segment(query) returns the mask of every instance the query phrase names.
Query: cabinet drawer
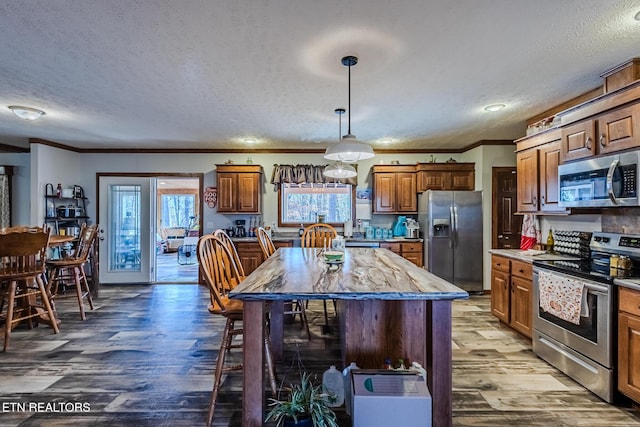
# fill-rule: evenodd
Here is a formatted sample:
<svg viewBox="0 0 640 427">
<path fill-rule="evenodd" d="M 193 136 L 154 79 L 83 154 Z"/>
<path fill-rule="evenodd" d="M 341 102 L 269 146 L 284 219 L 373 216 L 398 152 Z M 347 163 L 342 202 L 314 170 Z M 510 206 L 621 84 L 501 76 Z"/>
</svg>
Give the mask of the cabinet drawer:
<svg viewBox="0 0 640 427">
<path fill-rule="evenodd" d="M 633 315 L 640 316 L 640 292 L 629 289 L 623 287 L 619 287 L 619 311 L 628 313 Z"/>
<path fill-rule="evenodd" d="M 402 243 L 401 245 L 401 249 L 402 253 L 413 252 L 420 252 L 422 251 L 423 243 L 416 242 L 413 242 L 409 243 Z"/>
<path fill-rule="evenodd" d="M 401 253 L 401 245 L 400 243 L 382 242 L 384 243 L 380 243 L 380 248 L 384 248 L 389 250 L 395 253 Z"/>
<path fill-rule="evenodd" d="M 510 272 L 510 260 L 507 258 L 499 256 L 493 255 L 492 256 L 491 258 L 492 270 L 496 270 L 501 271 L 508 273 Z"/>
<path fill-rule="evenodd" d="M 526 262 L 515 260 L 511 260 L 511 272 L 512 276 L 516 276 L 530 280 L 532 280 L 533 276 L 533 268 L 532 264 Z"/>
</svg>

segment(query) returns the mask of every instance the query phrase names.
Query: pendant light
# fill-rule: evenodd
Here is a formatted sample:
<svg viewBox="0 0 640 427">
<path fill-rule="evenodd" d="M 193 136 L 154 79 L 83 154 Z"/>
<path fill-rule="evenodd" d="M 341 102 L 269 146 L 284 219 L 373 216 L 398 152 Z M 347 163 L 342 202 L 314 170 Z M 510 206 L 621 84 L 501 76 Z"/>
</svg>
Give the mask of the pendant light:
<svg viewBox="0 0 640 427">
<path fill-rule="evenodd" d="M 350 118 L 351 106 L 351 67 L 357 64 L 357 57 L 353 56 L 346 56 L 342 58 L 342 64 L 348 67 L 348 120 L 348 130 L 347 135 L 343 136 L 339 142 L 328 147 L 325 153 L 324 158 L 331 160 L 339 161 L 347 163 L 353 163 L 361 160 L 373 158 L 375 156 L 373 150 L 370 145 L 358 141 L 355 136 L 351 134 Z"/>
<path fill-rule="evenodd" d="M 323 175 L 332 178 L 336 178 L 340 179 L 349 178 L 357 176 L 357 171 L 353 166 L 344 163 L 338 160 L 334 165 L 330 165 L 326 166 L 323 172 Z M 339 108 L 333 111 L 339 115 L 339 129 L 338 138 L 340 141 L 342 137 L 341 124 L 342 114 L 346 113 L 344 108 Z"/>
</svg>

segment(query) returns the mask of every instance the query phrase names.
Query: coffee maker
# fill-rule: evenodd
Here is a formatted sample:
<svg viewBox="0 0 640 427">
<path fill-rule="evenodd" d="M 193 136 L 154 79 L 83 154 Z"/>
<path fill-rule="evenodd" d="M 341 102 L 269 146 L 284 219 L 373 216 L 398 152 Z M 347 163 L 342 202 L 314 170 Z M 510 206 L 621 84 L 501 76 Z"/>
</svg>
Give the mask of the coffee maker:
<svg viewBox="0 0 640 427">
<path fill-rule="evenodd" d="M 245 228 L 246 220 L 242 219 L 243 220 L 236 220 L 235 222 L 236 226 L 234 231 L 235 237 L 246 237 L 246 230 Z"/>
</svg>

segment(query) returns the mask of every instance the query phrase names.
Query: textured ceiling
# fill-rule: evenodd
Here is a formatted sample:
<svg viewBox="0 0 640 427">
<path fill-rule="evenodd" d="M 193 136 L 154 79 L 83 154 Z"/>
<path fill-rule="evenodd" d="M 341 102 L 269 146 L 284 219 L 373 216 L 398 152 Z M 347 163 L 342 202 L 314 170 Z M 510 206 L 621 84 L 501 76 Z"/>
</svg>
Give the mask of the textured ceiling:
<svg viewBox="0 0 640 427">
<path fill-rule="evenodd" d="M 27 146 L 27 138 L 40 138 L 80 148 L 160 148 L 185 149 L 248 148 L 242 139 L 249 137 L 258 141 L 252 147 L 263 149 L 278 148 L 318 149 L 338 139 L 338 116 L 332 112 L 338 107 L 347 107 L 347 68 L 340 64 L 341 56 L 356 55 L 360 61 L 352 70 L 351 132 L 360 140 L 385 149 L 460 148 L 485 139 L 514 139 L 524 135 L 526 119 L 602 84 L 599 74 L 640 54 L 640 22 L 632 18 L 640 9 L 640 1 L 595 0 L 348 0 L 231 0 L 227 1 L 159 0 L 27 0 L 0 2 L 0 143 Z M 47 115 L 34 123 L 18 119 L 5 107 L 18 104 L 44 109 Z M 497 113 L 485 113 L 484 106 L 502 102 L 508 107 Z M 380 144 L 382 138 L 394 139 L 391 144 Z M 342 130 L 346 133 L 347 119 L 344 115 Z"/>
</svg>

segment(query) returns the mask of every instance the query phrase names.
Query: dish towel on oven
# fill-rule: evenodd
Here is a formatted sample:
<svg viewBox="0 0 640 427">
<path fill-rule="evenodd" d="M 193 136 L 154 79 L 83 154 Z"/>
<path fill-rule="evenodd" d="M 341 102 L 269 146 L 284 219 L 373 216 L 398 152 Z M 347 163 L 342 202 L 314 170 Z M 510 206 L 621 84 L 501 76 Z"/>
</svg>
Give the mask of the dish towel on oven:
<svg viewBox="0 0 640 427">
<path fill-rule="evenodd" d="M 585 286 L 583 281 L 549 273 L 540 271 L 538 280 L 540 299 L 539 303 L 541 308 L 546 312 L 566 321 L 576 324 L 580 324 L 580 316 L 589 316 L 588 309 Z"/>
</svg>

